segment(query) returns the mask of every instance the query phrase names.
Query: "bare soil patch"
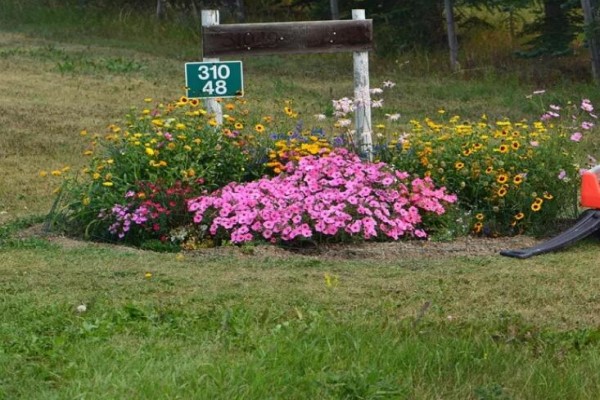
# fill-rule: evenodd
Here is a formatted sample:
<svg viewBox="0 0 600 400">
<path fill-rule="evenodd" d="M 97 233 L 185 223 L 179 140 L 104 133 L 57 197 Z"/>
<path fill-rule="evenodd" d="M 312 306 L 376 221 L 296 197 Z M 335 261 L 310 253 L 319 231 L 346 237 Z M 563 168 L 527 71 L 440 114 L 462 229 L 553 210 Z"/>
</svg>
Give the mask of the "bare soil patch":
<svg viewBox="0 0 600 400">
<path fill-rule="evenodd" d="M 450 241 L 412 240 L 402 240 L 394 242 L 373 242 L 349 244 L 324 244 L 308 246 L 290 246 L 260 245 L 248 247 L 228 246 L 197 250 L 193 253 L 217 256 L 221 254 L 238 254 L 242 256 L 254 256 L 282 258 L 298 255 L 338 259 L 365 259 L 384 260 L 388 261 L 401 258 L 441 258 L 449 256 L 487 256 L 497 254 L 500 250 L 530 247 L 540 242 L 540 240 L 527 236 L 492 238 L 460 237 Z M 66 249 L 78 248 L 90 245 L 116 247 L 124 251 L 143 251 L 118 244 L 91 242 L 45 232 L 42 224 L 37 224 L 18 233 L 18 237 L 22 238 L 33 237 L 42 237 Z"/>
</svg>

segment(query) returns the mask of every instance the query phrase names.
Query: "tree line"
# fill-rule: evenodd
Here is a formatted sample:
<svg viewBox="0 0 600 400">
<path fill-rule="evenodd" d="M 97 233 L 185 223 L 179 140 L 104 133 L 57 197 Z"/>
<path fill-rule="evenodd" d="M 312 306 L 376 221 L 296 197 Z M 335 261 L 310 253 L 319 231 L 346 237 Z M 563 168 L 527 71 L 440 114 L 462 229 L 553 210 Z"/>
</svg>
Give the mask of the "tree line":
<svg viewBox="0 0 600 400">
<path fill-rule="evenodd" d="M 524 57 L 534 57 L 544 55 L 555 56 L 568 55 L 572 50 L 572 43 L 577 34 L 584 33 L 592 62 L 595 80 L 600 70 L 597 44 L 599 40 L 600 24 L 599 0 L 76 0 L 81 8 L 118 8 L 129 7 L 142 12 L 153 13 L 158 20 L 167 19 L 170 13 L 198 13 L 202 9 L 219 9 L 225 22 L 265 22 L 271 18 L 280 21 L 306 19 L 350 19 L 351 10 L 358 8 L 365 9 L 367 17 L 374 20 L 378 47 L 381 52 L 394 54 L 417 47 L 429 49 L 448 45 L 450 52 L 450 62 L 453 69 L 459 68 L 458 49 L 460 41 L 457 32 L 461 26 L 472 23 L 472 19 L 463 18 L 462 9 L 477 8 L 504 15 L 508 23 L 511 36 L 522 34 L 532 38 L 527 44 L 527 50 L 518 53 Z M 532 10 L 536 13 L 536 18 L 524 24 L 518 23 L 524 13 Z"/>
</svg>

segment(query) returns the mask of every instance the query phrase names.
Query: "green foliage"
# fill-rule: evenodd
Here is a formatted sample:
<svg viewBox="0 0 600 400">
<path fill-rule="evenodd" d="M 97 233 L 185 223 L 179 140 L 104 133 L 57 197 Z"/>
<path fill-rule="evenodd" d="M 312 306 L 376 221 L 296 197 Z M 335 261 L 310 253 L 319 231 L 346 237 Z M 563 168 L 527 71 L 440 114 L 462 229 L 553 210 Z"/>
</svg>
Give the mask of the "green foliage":
<svg viewBox="0 0 600 400">
<path fill-rule="evenodd" d="M 80 133 L 85 137 L 92 136 L 84 155 L 90 157 L 89 164 L 76 174 L 69 174 L 68 168 L 61 170 L 51 171 L 51 175 L 66 177 L 62 185 L 58 207 L 53 213 L 54 224 L 59 224 L 63 229 L 92 237 L 103 238 L 108 234 L 107 227 L 112 223 L 109 217 L 115 205 L 123 205 L 124 209 L 144 205 L 148 210 L 150 238 L 164 236 L 173 228 L 189 223 L 185 200 L 206 190 L 213 190 L 235 181 L 242 181 L 262 171 L 248 171 L 249 153 L 242 145 L 244 140 L 239 131 L 231 130 L 240 125 L 229 115 L 231 129 L 216 126 L 216 121 L 201 108 L 198 101 L 182 98 L 175 103 L 150 105 L 151 99 L 147 99 L 149 107 L 139 112 L 132 110 L 122 128 L 112 123 L 105 134 L 89 134 L 85 130 Z M 145 240 L 143 235 L 139 240 Z"/>
<path fill-rule="evenodd" d="M 21 218 L 6 224 L 0 226 L 0 250 L 13 249 L 32 249 L 47 248 L 52 246 L 48 242 L 34 235 L 22 235 L 21 232 L 26 229 L 40 224 L 45 221 L 45 217 L 41 215 L 33 215 Z"/>
<path fill-rule="evenodd" d="M 374 19 L 375 38 L 374 42 L 379 55 L 394 55 L 419 48 L 436 48 L 447 43 L 445 31 L 443 12 L 443 2 L 435 1 L 410 0 L 400 2 L 392 0 L 376 1 L 362 1 L 358 7 L 354 1 L 343 0 L 339 1 L 340 18 L 345 19 L 351 18 L 351 10 L 357 8 L 365 9 L 366 17 Z M 314 19 L 330 19 L 329 3 L 312 1 Z"/>
<path fill-rule="evenodd" d="M 412 121 L 413 126 L 409 131 L 381 148 L 381 158 L 389 161 L 397 168 L 428 176 L 458 195 L 459 207 L 464 214 L 463 221 L 474 233 L 494 236 L 527 232 L 539 234 L 548 232 L 557 219 L 563 217 L 573 218 L 577 213 L 577 193 L 580 183 L 578 162 L 583 159 L 580 141 L 583 136 L 588 141 L 592 135 L 580 127 L 582 121 L 589 121 L 589 116 L 576 105 L 572 104 L 560 111 L 563 117 L 554 111 L 555 118 L 546 113 L 546 122 L 539 121 L 531 123 L 525 121 L 513 122 L 505 120 L 491 122 L 484 116 L 479 122 L 473 122 L 454 116 L 446 121 L 437 122 L 427 118 L 424 123 Z"/>
<path fill-rule="evenodd" d="M 536 36 L 526 44 L 530 45 L 530 50 L 519 52 L 520 56 L 533 57 L 543 55 L 558 56 L 569 55 L 573 54 L 572 43 L 576 35 L 580 30 L 580 26 L 582 19 L 579 10 L 581 5 L 579 1 L 567 0 L 543 0 L 543 11 L 539 12 L 537 18 L 532 22 L 526 25 L 524 31 L 525 34 L 533 34 Z"/>
</svg>

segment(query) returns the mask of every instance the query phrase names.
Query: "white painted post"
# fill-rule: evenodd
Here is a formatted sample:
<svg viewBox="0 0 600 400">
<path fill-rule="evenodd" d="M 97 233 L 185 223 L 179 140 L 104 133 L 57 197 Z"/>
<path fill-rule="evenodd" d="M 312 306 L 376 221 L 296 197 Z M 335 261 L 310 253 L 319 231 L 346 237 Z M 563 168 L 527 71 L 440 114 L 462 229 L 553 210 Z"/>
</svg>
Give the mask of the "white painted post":
<svg viewBox="0 0 600 400">
<path fill-rule="evenodd" d="M 222 125 L 223 121 L 223 115 L 221 105 L 214 99 L 210 98 L 205 100 L 205 106 L 208 112 L 214 115 L 218 125 Z M 202 10 L 201 15 L 201 21 L 202 27 L 206 27 L 215 25 L 219 25 L 219 10 Z M 203 62 L 216 62 L 220 61 L 219 58 L 211 58 L 203 57 Z"/>
<path fill-rule="evenodd" d="M 368 51 L 362 51 L 358 52 L 353 52 L 354 72 L 354 88 L 355 110 L 355 123 L 356 131 L 355 140 L 358 145 L 358 149 L 360 153 L 365 155 L 368 161 L 373 161 L 372 129 L 371 116 L 371 106 L 369 76 L 369 66 Z M 352 9 L 352 20 L 365 20 L 365 9 Z"/>
</svg>

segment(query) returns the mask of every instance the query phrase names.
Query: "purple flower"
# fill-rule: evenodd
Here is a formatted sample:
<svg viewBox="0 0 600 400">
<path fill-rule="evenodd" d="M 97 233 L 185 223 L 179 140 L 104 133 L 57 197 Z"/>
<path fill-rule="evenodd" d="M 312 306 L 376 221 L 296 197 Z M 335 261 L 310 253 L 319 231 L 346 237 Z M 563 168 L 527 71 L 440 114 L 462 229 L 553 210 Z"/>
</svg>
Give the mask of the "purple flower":
<svg viewBox="0 0 600 400">
<path fill-rule="evenodd" d="M 580 108 L 581 106 L 581 109 L 589 113 L 593 112 L 594 110 L 594 108 L 589 99 L 583 99 Z"/>
<path fill-rule="evenodd" d="M 582 138 L 584 136 L 580 133 L 582 132 L 575 132 L 570 136 L 570 140 L 575 142 L 579 142 Z"/>
<path fill-rule="evenodd" d="M 567 174 L 565 170 L 563 169 L 562 168 L 558 175 L 558 179 L 560 180 L 564 180 L 567 179 Z"/>
</svg>

